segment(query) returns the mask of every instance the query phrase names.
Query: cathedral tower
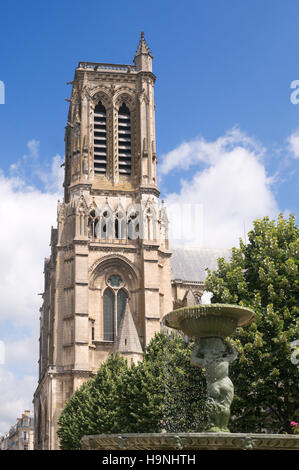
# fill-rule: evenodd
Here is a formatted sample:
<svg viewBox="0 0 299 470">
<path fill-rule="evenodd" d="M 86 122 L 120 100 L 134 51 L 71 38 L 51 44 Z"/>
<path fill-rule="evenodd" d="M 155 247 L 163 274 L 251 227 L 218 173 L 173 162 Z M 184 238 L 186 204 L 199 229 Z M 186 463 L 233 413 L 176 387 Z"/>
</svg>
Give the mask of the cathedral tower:
<svg viewBox="0 0 299 470">
<path fill-rule="evenodd" d="M 35 449 L 59 449 L 56 433 L 59 414 L 75 389 L 96 372 L 100 364 L 114 351 L 118 351 L 130 360 L 139 361 L 145 347 L 160 328 L 161 319 L 172 307 L 170 252 L 168 248 L 167 217 L 164 208 L 160 205 L 156 173 L 157 158 L 156 151 L 154 86 L 155 76 L 152 72 L 152 56 L 142 33 L 133 64 L 127 65 L 81 62 L 75 70 L 65 135 L 65 165 L 64 200 L 58 203 L 58 216 L 57 229 L 51 229 L 51 257 L 45 260 L 45 285 L 40 321 L 39 383 L 34 396 L 35 418 Z"/>
</svg>

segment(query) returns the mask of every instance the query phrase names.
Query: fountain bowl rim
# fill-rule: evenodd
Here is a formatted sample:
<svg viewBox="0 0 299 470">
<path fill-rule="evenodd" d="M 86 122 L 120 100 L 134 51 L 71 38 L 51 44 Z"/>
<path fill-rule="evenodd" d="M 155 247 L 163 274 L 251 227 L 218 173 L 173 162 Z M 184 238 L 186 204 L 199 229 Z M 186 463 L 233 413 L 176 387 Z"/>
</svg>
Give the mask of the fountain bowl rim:
<svg viewBox="0 0 299 470">
<path fill-rule="evenodd" d="M 203 318 L 209 316 L 225 317 L 236 320 L 236 327 L 247 326 L 253 322 L 256 316 L 255 312 L 251 308 L 242 306 L 235 304 L 226 304 L 217 303 L 213 304 L 201 304 L 193 306 L 181 307 L 170 312 L 163 317 L 162 322 L 168 327 L 181 330 L 181 322 L 187 319 Z"/>
</svg>

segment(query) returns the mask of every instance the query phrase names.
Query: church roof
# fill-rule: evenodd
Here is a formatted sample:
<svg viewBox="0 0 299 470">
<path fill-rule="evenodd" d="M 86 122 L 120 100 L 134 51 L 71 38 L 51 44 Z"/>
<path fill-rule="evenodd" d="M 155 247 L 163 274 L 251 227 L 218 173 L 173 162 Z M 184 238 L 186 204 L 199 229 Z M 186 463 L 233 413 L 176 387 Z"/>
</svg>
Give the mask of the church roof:
<svg viewBox="0 0 299 470">
<path fill-rule="evenodd" d="M 217 267 L 217 258 L 223 257 L 228 260 L 231 255 L 231 249 L 203 248 L 195 249 L 187 248 L 172 248 L 171 264 L 172 278 L 174 280 L 181 280 L 195 282 L 205 282 L 207 274 L 206 269 L 208 268 L 214 271 Z"/>
</svg>

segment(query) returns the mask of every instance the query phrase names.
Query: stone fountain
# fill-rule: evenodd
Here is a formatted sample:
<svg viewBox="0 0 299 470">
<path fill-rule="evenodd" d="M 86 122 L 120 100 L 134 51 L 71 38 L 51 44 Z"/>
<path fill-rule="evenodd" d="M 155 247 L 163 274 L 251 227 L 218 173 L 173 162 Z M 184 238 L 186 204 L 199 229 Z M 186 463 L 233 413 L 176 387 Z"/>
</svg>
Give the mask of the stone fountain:
<svg viewBox="0 0 299 470">
<path fill-rule="evenodd" d="M 299 450 L 299 436 L 293 435 L 230 433 L 228 427 L 230 415 L 230 408 L 234 394 L 233 384 L 229 377 L 229 364 L 237 358 L 237 353 L 230 343 L 225 339 L 233 333 L 237 327 L 246 327 L 255 319 L 255 313 L 250 309 L 236 305 L 222 304 L 207 304 L 177 309 L 167 314 L 163 319 L 163 324 L 167 327 L 181 331 L 187 336 L 195 340 L 195 346 L 190 360 L 194 366 L 203 367 L 206 371 L 207 393 L 207 404 L 208 418 L 205 431 L 201 433 L 158 433 L 136 434 L 106 434 L 91 436 L 83 436 L 82 441 L 82 449 L 129 450 L 202 450 L 211 449 L 215 450 L 242 449 L 294 449 Z"/>
<path fill-rule="evenodd" d="M 208 304 L 206 305 L 200 305 L 178 309 L 168 314 L 164 318 L 164 322 L 166 326 L 179 330 L 189 337 L 195 338 L 196 344 L 191 357 L 191 362 L 196 366 L 205 368 L 206 372 L 207 390 L 207 408 L 209 419 L 207 424 L 209 432 L 229 432 L 228 425 L 230 414 L 230 408 L 234 394 L 234 388 L 229 376 L 229 364 L 235 360 L 237 356 L 237 351 L 224 339 L 232 334 L 238 326 L 246 326 L 250 324 L 255 317 L 255 313 L 251 310 L 247 308 L 235 305 L 215 304 Z"/>
</svg>

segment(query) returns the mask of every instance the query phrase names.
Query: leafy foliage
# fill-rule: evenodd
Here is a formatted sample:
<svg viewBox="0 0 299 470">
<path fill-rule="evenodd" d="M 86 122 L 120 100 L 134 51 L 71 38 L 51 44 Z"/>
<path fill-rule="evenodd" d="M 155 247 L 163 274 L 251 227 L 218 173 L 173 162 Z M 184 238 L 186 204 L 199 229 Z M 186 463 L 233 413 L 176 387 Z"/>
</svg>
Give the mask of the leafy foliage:
<svg viewBox="0 0 299 470">
<path fill-rule="evenodd" d="M 250 327 L 239 328 L 231 341 L 238 351 L 240 357 L 231 367 L 230 375 L 235 386 L 235 397 L 232 407 L 233 418 L 229 428 L 233 431 L 244 432 L 290 432 L 290 422 L 299 416 L 298 367 L 291 362 L 291 352 L 290 343 L 299 338 L 299 230 L 292 215 L 287 220 L 280 214 L 277 223 L 266 218 L 255 221 L 253 230 L 249 232 L 249 242 L 245 245 L 241 240 L 239 249 L 233 247 L 231 261 L 218 260 L 218 269 L 208 275 L 205 288 L 213 293 L 212 303 L 234 303 L 254 308 L 257 317 Z"/>
<path fill-rule="evenodd" d="M 96 376 L 85 383 L 75 392 L 67 403 L 59 419 L 58 435 L 60 439 L 60 445 L 62 449 L 75 449 L 80 448 L 80 440 L 85 435 L 108 433 L 160 432 L 164 430 L 172 432 L 187 431 L 200 431 L 203 422 L 205 395 L 205 379 L 201 369 L 195 368 L 190 364 L 191 347 L 177 334 L 167 335 L 161 332 L 155 335 L 144 354 L 143 360 L 137 364 L 132 363 L 129 368 L 126 360 L 118 354 L 109 356 L 106 362 L 101 365 Z"/>
<path fill-rule="evenodd" d="M 95 377 L 87 381 L 78 389 L 74 393 L 66 405 L 58 421 L 58 436 L 60 440 L 60 445 L 62 449 L 75 449 L 80 448 L 80 441 L 83 436 L 101 433 L 119 432 L 119 405 L 117 392 L 119 388 L 122 377 L 126 372 L 128 368 L 127 363 L 118 353 L 108 357 L 107 361 L 101 365 Z"/>
<path fill-rule="evenodd" d="M 167 335 L 162 332 L 156 334 L 146 351 L 142 362 L 130 371 L 135 387 L 128 401 L 131 407 L 131 415 L 135 420 L 130 432 L 160 432 L 164 430 L 170 432 L 177 432 L 200 431 L 202 427 L 205 414 L 204 406 L 206 391 L 205 378 L 202 370 L 194 367 L 190 364 L 191 346 L 184 341 L 181 336 L 175 333 Z"/>
</svg>

